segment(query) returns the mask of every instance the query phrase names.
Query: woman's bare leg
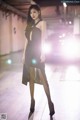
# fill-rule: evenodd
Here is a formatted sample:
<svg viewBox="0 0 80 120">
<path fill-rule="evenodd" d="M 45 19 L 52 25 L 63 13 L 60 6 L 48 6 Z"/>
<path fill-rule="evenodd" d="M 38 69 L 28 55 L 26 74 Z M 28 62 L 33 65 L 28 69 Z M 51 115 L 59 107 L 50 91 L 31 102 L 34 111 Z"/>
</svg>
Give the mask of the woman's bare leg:
<svg viewBox="0 0 80 120">
<path fill-rule="evenodd" d="M 54 105 L 51 99 L 50 91 L 48 83 L 45 72 L 45 70 L 39 70 L 39 74 L 41 78 L 42 83 L 46 94 L 48 101 L 48 102 L 50 113 L 51 117 L 55 112 L 54 109 Z"/>
<path fill-rule="evenodd" d="M 42 70 L 39 70 L 39 72 L 40 78 L 44 88 L 44 90 L 46 94 L 48 101 L 51 101 L 50 91 L 47 79 L 45 73 L 44 74 Z"/>
<path fill-rule="evenodd" d="M 34 112 L 35 103 L 34 96 L 34 83 L 35 73 L 35 69 L 32 67 L 30 67 L 30 80 L 29 85 L 30 89 L 31 101 L 30 111 L 33 112 Z"/>
</svg>

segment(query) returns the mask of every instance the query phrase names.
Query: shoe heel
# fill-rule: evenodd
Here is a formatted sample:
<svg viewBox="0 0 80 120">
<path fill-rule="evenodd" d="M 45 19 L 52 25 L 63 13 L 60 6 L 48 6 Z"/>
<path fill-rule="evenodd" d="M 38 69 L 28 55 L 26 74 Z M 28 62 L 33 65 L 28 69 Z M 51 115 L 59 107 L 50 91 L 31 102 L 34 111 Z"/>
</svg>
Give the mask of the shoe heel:
<svg viewBox="0 0 80 120">
<path fill-rule="evenodd" d="M 35 100 L 32 100 L 31 103 L 30 112 L 33 113 L 35 109 Z"/>
<path fill-rule="evenodd" d="M 52 101 L 49 105 L 50 113 L 49 115 L 52 117 L 55 113 L 54 105 Z"/>
</svg>

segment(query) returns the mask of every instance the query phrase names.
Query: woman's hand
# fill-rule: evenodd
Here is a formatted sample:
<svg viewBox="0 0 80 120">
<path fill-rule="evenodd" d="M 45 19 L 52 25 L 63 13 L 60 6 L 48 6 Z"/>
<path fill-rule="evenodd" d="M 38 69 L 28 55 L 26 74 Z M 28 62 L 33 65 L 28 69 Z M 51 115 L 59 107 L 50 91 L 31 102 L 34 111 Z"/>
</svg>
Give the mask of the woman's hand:
<svg viewBox="0 0 80 120">
<path fill-rule="evenodd" d="M 41 58 L 40 56 L 41 62 L 45 62 L 45 58 L 46 60 L 45 55 L 46 54 L 41 54 Z"/>
</svg>

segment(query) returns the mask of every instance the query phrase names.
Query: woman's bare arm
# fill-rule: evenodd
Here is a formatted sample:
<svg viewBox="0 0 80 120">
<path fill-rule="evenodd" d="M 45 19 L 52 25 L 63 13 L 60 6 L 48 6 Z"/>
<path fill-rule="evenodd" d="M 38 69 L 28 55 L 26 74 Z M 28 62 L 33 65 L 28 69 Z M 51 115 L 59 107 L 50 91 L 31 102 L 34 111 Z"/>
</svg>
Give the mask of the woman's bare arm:
<svg viewBox="0 0 80 120">
<path fill-rule="evenodd" d="M 41 33 L 42 31 L 41 40 L 41 47 L 42 49 L 44 46 L 46 41 L 45 41 L 47 37 L 47 33 L 46 30 L 47 32 L 46 27 L 47 29 L 46 25 L 46 21 L 42 21 L 41 24 Z M 42 50 L 41 48 L 41 61 L 42 62 L 46 61 L 45 60 L 45 55 Z"/>
<path fill-rule="evenodd" d="M 46 41 L 45 41 L 47 37 L 47 33 L 46 30 L 47 32 L 46 28 L 47 29 L 46 25 L 46 21 L 42 21 L 41 26 L 42 36 L 41 37 L 42 43 L 42 47 L 43 47 Z"/>
<path fill-rule="evenodd" d="M 27 39 L 26 39 L 24 47 L 23 56 L 25 55 L 25 51 L 28 43 Z"/>
<path fill-rule="evenodd" d="M 22 60 L 24 64 L 25 57 L 25 53 L 28 42 L 27 39 L 26 39 L 24 47 Z"/>
</svg>

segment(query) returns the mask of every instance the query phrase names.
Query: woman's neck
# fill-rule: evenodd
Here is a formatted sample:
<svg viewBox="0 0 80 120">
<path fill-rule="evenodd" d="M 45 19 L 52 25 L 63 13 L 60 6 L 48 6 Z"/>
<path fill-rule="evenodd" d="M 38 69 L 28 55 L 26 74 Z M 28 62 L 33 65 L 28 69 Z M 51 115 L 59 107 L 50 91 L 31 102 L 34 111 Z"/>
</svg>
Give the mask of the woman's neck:
<svg viewBox="0 0 80 120">
<path fill-rule="evenodd" d="M 35 25 L 40 19 L 39 18 L 35 20 Z"/>
</svg>

